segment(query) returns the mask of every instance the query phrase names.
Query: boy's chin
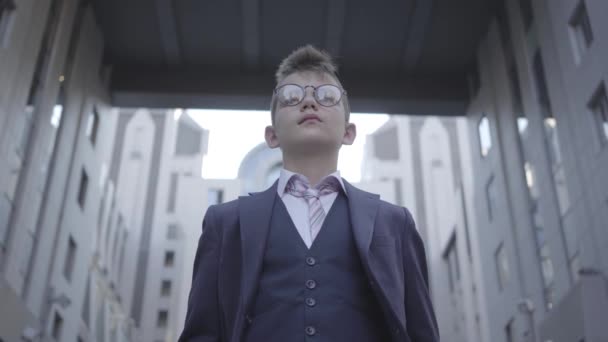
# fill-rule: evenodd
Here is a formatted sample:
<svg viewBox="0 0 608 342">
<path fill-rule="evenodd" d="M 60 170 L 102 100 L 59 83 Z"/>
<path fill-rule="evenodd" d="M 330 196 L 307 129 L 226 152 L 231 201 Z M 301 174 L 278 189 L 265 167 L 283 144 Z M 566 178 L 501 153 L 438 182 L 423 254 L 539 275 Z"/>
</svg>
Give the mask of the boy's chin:
<svg viewBox="0 0 608 342">
<path fill-rule="evenodd" d="M 293 147 L 289 150 L 299 153 L 304 153 L 308 154 L 317 153 L 325 153 L 332 150 L 338 150 L 342 145 L 333 140 L 329 139 L 318 139 L 300 139 L 297 141 L 293 141 L 291 145 Z"/>
</svg>

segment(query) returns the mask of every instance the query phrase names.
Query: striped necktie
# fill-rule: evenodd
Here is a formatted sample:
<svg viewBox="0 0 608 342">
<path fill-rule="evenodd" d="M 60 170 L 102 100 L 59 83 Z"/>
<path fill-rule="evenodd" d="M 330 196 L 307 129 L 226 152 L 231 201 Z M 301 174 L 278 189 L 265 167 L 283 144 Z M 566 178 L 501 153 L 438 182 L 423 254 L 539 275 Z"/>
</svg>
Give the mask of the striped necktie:
<svg viewBox="0 0 608 342">
<path fill-rule="evenodd" d="M 285 191 L 296 197 L 303 198 L 307 201 L 309 209 L 309 224 L 311 239 L 313 242 L 320 230 L 325 218 L 326 214 L 319 197 L 339 191 L 340 187 L 339 181 L 335 177 L 331 176 L 324 179 L 315 187 L 311 187 L 308 181 L 299 175 L 293 175 L 287 183 L 286 186 Z"/>
</svg>

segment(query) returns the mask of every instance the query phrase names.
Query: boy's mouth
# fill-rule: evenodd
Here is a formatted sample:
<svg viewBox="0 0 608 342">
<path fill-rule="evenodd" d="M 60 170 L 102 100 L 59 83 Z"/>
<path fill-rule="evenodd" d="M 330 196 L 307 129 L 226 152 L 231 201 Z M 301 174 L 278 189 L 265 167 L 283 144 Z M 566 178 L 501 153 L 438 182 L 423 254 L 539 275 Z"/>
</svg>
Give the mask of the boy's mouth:
<svg viewBox="0 0 608 342">
<path fill-rule="evenodd" d="M 299 124 L 301 124 L 310 120 L 315 120 L 319 122 L 323 122 L 322 121 L 316 114 L 305 114 L 300 120 L 298 123 Z"/>
</svg>

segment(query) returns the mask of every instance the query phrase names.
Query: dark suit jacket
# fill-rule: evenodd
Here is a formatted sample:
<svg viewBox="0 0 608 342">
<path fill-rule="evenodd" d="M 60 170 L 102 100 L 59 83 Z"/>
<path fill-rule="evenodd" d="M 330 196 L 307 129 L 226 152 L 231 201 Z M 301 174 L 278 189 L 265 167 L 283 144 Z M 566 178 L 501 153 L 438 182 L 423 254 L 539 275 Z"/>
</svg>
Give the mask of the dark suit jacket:
<svg viewBox="0 0 608 342">
<path fill-rule="evenodd" d="M 240 342 L 249 319 L 256 294 L 274 200 L 277 195 L 275 182 L 268 190 L 230 202 L 209 207 L 203 222 L 203 229 L 195 259 L 192 285 L 184 329 L 178 341 L 203 342 Z M 438 342 L 439 338 L 437 325 L 428 290 L 428 279 L 425 253 L 423 244 L 410 213 L 405 209 L 380 200 L 379 196 L 357 189 L 345 181 L 354 238 L 368 279 L 386 314 L 386 322 L 390 328 L 402 332 L 403 342 Z"/>
</svg>

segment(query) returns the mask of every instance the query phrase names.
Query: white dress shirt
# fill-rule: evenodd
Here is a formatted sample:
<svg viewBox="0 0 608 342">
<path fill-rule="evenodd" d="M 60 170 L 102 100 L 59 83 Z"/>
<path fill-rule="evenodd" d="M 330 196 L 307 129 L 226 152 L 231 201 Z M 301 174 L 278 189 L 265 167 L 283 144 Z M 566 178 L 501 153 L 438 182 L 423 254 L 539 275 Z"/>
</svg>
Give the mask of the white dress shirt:
<svg viewBox="0 0 608 342">
<path fill-rule="evenodd" d="M 309 206 L 305 198 L 295 196 L 285 191 L 286 186 L 290 178 L 296 174 L 285 169 L 281 169 L 280 176 L 278 181 L 277 192 L 284 204 L 296 228 L 302 239 L 308 248 L 312 247 L 313 240 L 310 232 L 309 213 Z M 337 191 L 329 194 L 323 195 L 319 198 L 326 215 L 327 215 L 338 195 Z M 323 178 L 333 177 L 338 180 L 345 194 L 346 194 L 346 189 L 338 171 L 337 171 Z M 305 179 L 308 179 L 304 176 L 301 176 Z"/>
</svg>

